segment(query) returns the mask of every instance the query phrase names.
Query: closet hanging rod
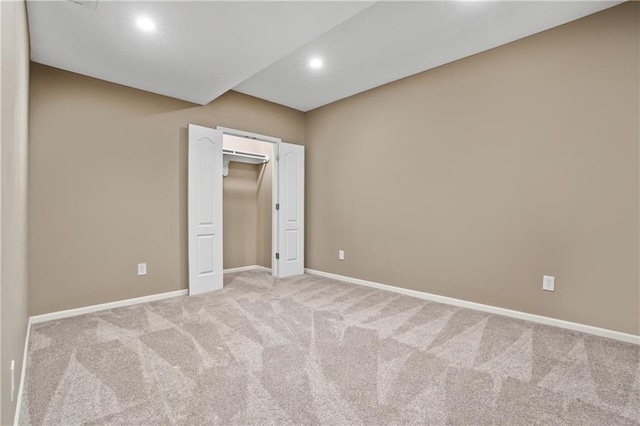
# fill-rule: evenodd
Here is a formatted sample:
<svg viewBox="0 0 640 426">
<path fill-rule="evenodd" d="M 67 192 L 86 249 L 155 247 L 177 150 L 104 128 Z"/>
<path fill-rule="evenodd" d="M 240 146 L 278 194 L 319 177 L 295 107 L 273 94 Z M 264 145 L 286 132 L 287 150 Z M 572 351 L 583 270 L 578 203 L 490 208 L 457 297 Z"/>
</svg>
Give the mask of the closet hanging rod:
<svg viewBox="0 0 640 426">
<path fill-rule="evenodd" d="M 229 156 L 236 156 L 241 158 L 245 158 L 257 161 L 265 162 L 265 163 L 269 161 L 269 156 L 267 155 L 260 154 L 241 151 L 233 150 L 223 149 L 223 154 Z"/>
<path fill-rule="evenodd" d="M 251 164 L 263 164 L 269 162 L 269 156 L 267 155 L 246 152 L 233 150 L 223 149 L 223 176 L 227 176 L 229 172 L 228 169 L 229 164 L 231 161 L 240 162 Z"/>
</svg>

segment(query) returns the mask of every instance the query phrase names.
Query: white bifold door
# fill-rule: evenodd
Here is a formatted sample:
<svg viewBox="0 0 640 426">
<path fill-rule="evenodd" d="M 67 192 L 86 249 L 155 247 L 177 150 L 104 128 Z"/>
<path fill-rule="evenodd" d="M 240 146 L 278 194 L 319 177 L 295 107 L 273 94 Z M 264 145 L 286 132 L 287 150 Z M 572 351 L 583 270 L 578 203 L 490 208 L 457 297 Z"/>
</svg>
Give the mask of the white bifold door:
<svg viewBox="0 0 640 426">
<path fill-rule="evenodd" d="M 223 244 L 222 200 L 223 135 L 221 131 L 190 124 L 188 131 L 188 238 L 189 280 L 189 295 L 198 294 L 223 288 Z"/>
<path fill-rule="evenodd" d="M 223 288 L 223 131 L 190 124 L 188 132 L 188 234 L 189 294 L 193 295 Z M 274 202 L 279 208 L 275 210 L 277 231 L 273 234 L 275 245 L 274 273 L 281 277 L 304 274 L 304 146 L 279 142 L 279 157 L 276 168 L 278 182 Z"/>
<path fill-rule="evenodd" d="M 304 273 L 304 146 L 290 144 L 282 142 L 279 149 L 278 174 L 278 195 L 280 207 L 277 211 L 278 217 L 278 235 L 279 259 L 275 260 L 278 264 L 278 277 L 287 277 Z"/>
</svg>

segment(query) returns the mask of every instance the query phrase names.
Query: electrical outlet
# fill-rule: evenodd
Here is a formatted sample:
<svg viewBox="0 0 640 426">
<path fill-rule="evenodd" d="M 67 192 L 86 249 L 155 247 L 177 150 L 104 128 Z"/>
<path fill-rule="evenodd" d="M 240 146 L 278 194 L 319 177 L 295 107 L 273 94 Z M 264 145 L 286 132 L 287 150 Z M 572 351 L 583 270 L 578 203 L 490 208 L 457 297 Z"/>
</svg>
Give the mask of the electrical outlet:
<svg viewBox="0 0 640 426">
<path fill-rule="evenodd" d="M 344 260 L 345 258 L 345 254 L 344 250 L 339 250 L 338 257 L 339 260 Z"/>
<path fill-rule="evenodd" d="M 145 263 L 139 263 L 138 266 L 138 276 L 143 276 L 147 274 L 147 264 Z"/>
<path fill-rule="evenodd" d="M 543 276 L 543 290 L 550 291 L 554 292 L 555 282 L 555 277 L 551 276 Z"/>
<path fill-rule="evenodd" d="M 12 404 L 14 400 L 15 386 L 15 360 L 12 360 L 10 370 L 11 374 L 10 379 L 10 396 L 11 402 Z"/>
</svg>

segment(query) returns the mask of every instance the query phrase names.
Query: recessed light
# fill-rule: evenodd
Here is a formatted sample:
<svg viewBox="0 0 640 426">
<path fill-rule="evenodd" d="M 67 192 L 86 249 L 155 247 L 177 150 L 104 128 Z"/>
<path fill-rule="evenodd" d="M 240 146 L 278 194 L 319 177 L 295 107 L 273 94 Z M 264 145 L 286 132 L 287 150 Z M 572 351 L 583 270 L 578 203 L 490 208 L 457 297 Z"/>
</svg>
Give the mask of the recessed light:
<svg viewBox="0 0 640 426">
<path fill-rule="evenodd" d="M 322 60 L 320 58 L 314 57 L 316 58 L 311 58 L 309 61 L 309 67 L 313 69 L 318 69 L 322 68 L 323 64 Z"/>
<path fill-rule="evenodd" d="M 146 17 L 141 17 L 137 19 L 137 26 L 141 29 L 145 31 L 153 31 L 155 28 L 155 24 L 150 18 Z"/>
</svg>

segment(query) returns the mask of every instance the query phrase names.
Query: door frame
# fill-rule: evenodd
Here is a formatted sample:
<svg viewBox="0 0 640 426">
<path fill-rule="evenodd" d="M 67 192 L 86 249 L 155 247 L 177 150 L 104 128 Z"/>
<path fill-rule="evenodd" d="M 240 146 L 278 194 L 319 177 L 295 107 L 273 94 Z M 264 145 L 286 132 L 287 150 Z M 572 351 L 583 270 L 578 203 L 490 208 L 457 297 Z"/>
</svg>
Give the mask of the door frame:
<svg viewBox="0 0 640 426">
<path fill-rule="evenodd" d="M 279 261 L 275 255 L 279 249 L 279 210 L 275 208 L 279 201 L 279 166 L 278 168 L 280 144 L 282 139 L 251 132 L 220 126 L 216 126 L 215 129 L 220 131 L 225 135 L 236 136 L 273 144 L 273 161 L 275 162 L 272 168 L 272 251 L 271 255 L 272 273 L 273 277 L 279 277 Z"/>
</svg>

